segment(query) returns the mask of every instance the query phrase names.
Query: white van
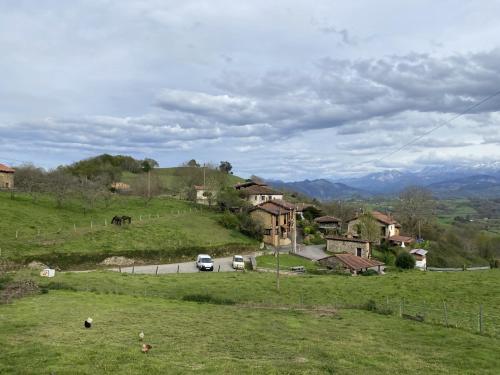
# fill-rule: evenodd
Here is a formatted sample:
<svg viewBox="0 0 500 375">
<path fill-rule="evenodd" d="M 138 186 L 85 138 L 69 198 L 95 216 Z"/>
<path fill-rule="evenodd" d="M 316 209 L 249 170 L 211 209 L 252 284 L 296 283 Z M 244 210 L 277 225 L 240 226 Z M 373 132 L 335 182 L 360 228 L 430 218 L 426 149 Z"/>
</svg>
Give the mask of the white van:
<svg viewBox="0 0 500 375">
<path fill-rule="evenodd" d="M 206 254 L 199 254 L 197 257 L 196 263 L 196 267 L 200 270 L 204 270 L 213 271 L 214 269 L 214 262 L 210 256 Z"/>
</svg>

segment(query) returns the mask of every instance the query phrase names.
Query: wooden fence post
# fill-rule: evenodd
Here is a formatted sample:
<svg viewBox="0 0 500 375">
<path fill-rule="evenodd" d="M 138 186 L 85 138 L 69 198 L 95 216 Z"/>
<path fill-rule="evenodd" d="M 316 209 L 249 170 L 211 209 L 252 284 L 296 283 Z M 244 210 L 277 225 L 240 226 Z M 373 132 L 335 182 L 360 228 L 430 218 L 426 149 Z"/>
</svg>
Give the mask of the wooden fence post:
<svg viewBox="0 0 500 375">
<path fill-rule="evenodd" d="M 158 270 L 159 266 L 157 264 L 155 275 L 158 275 Z"/>
<path fill-rule="evenodd" d="M 121 267 L 120 265 L 119 267 L 119 273 L 121 273 L 122 272 Z"/>
<path fill-rule="evenodd" d="M 179 273 L 180 269 L 180 265 L 178 263 L 177 269 L 177 273 Z"/>
<path fill-rule="evenodd" d="M 483 334 L 483 305 L 481 304 L 480 306 L 478 319 L 479 331 L 480 334 Z"/>
<path fill-rule="evenodd" d="M 218 272 L 220 272 L 220 263 L 218 266 Z"/>
<path fill-rule="evenodd" d="M 445 326 L 448 327 L 448 315 L 447 306 L 445 301 L 443 301 L 444 314 Z"/>
<path fill-rule="evenodd" d="M 135 265 L 133 265 L 132 272 L 133 275 L 135 271 Z"/>
</svg>

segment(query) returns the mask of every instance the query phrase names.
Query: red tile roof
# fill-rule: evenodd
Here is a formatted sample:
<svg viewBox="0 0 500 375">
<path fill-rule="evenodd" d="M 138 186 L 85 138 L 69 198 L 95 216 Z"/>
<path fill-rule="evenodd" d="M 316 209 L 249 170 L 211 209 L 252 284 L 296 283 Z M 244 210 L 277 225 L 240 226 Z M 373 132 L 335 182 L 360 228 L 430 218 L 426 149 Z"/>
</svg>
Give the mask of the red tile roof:
<svg viewBox="0 0 500 375">
<path fill-rule="evenodd" d="M 338 218 L 333 216 L 330 216 L 326 215 L 328 216 L 323 216 L 315 218 L 314 221 L 318 223 L 332 223 L 330 222 L 340 223 L 341 221 L 342 220 Z"/>
<path fill-rule="evenodd" d="M 295 209 L 295 205 L 291 203 L 285 201 L 281 199 L 273 199 L 266 202 L 267 203 L 272 203 L 288 210 L 293 210 Z"/>
<path fill-rule="evenodd" d="M 0 163 L 0 172 L 7 173 L 14 173 L 15 171 L 15 170 L 11 168 L 6 165 Z"/>
<path fill-rule="evenodd" d="M 320 261 L 326 259 L 334 257 L 336 258 L 343 264 L 348 268 L 352 270 L 360 270 L 373 267 L 386 265 L 384 263 L 376 260 L 359 257 L 355 255 L 347 253 L 341 253 L 335 255 L 320 259 Z"/>
<path fill-rule="evenodd" d="M 249 195 L 283 195 L 283 193 L 268 187 L 269 186 L 263 185 L 250 185 L 252 186 L 237 188 L 237 189 L 244 192 Z"/>
</svg>

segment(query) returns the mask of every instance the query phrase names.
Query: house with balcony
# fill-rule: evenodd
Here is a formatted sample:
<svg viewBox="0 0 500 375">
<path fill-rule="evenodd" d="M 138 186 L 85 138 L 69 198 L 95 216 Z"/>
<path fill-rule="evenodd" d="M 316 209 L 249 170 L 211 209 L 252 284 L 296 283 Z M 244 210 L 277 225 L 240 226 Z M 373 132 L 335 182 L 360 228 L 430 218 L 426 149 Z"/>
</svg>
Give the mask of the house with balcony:
<svg viewBox="0 0 500 375">
<path fill-rule="evenodd" d="M 288 245 L 292 244 L 291 237 L 296 228 L 295 217 L 295 205 L 279 199 L 266 201 L 252 208 L 249 215 L 256 221 L 260 223 L 264 229 L 263 242 L 275 247 Z"/>
<path fill-rule="evenodd" d="M 259 183 L 252 181 L 246 181 L 248 182 L 241 183 L 234 186 L 236 190 L 237 190 L 241 193 L 241 197 L 245 199 L 250 203 L 255 206 L 257 206 L 265 202 L 273 200 L 283 200 L 283 193 L 272 188 L 263 183 Z"/>
</svg>

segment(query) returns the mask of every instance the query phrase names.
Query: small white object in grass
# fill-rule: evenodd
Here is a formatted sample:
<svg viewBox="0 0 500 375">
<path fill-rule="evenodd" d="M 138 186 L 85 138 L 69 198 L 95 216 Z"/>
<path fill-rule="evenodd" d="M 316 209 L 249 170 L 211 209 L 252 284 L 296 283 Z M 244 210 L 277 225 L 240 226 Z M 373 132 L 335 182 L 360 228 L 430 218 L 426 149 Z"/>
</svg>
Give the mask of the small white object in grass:
<svg viewBox="0 0 500 375">
<path fill-rule="evenodd" d="M 44 269 L 40 272 L 40 276 L 43 277 L 48 277 L 50 278 L 55 276 L 55 269 L 51 269 L 48 268 Z"/>
<path fill-rule="evenodd" d="M 139 334 L 140 341 L 141 340 L 145 339 L 144 338 L 144 333 L 142 330 Z"/>
</svg>

